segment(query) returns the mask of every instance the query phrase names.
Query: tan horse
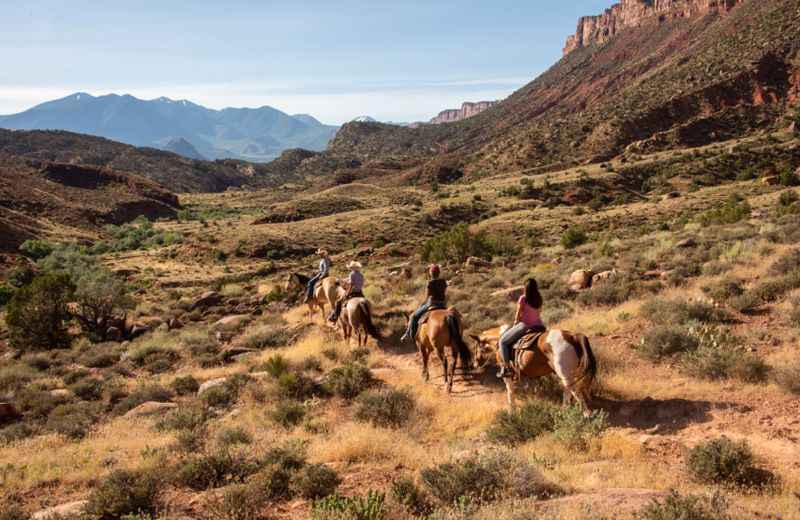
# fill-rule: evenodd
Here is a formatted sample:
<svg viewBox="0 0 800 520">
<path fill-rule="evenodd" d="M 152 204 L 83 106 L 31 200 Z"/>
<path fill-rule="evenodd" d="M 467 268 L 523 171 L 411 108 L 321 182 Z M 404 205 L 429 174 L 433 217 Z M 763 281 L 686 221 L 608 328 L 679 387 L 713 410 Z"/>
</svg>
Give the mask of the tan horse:
<svg viewBox="0 0 800 520">
<path fill-rule="evenodd" d="M 318 282 L 315 287 L 313 297 L 309 299 L 307 303 L 310 317 L 315 309 L 319 307 L 323 321 L 326 321 L 325 307 L 327 303 L 332 309 L 343 290 L 336 279 L 329 276 Z M 285 289 L 289 293 L 293 292 L 303 294 L 306 288 L 310 278 L 299 273 L 292 273 L 288 275 Z"/>
<path fill-rule="evenodd" d="M 415 341 L 422 358 L 422 375 L 426 382 L 430 380 L 429 367 L 429 359 L 432 352 L 436 353 L 442 364 L 444 381 L 448 394 L 452 391 L 457 360 L 461 359 L 461 366 L 465 374 L 470 371 L 472 362 L 472 353 L 462 338 L 463 330 L 462 319 L 457 310 L 451 308 L 434 310 L 430 311 L 426 320 L 418 328 Z"/>
<path fill-rule="evenodd" d="M 358 347 L 367 345 L 368 338 L 371 336 L 377 341 L 381 341 L 381 335 L 373 322 L 371 315 L 371 306 L 368 300 L 364 297 L 352 297 L 344 305 L 339 320 L 345 340 L 349 343 L 352 337 L 354 331 L 356 334 Z"/>
<path fill-rule="evenodd" d="M 588 339 L 585 335 L 557 329 L 552 329 L 539 336 L 536 343 L 518 357 L 520 363 L 519 370 L 520 378 L 536 378 L 555 373 L 564 387 L 563 404 L 567 405 L 573 396 L 580 404 L 587 416 L 590 412 L 591 387 L 597 374 L 597 364 Z M 493 357 L 497 363 L 503 363 L 498 346 L 502 328 L 494 328 L 478 336 L 470 335 L 477 342 L 476 361 L 479 366 L 487 366 Z M 506 385 L 509 406 L 513 411 L 515 404 L 515 396 L 517 381 L 511 378 L 503 378 Z"/>
</svg>

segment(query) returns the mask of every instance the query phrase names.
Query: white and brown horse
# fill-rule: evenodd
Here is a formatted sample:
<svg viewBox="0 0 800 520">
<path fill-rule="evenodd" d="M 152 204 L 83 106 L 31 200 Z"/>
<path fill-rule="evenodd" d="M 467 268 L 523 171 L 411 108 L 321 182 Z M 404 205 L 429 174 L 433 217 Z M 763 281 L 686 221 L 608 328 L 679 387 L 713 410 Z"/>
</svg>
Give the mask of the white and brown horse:
<svg viewBox="0 0 800 520">
<path fill-rule="evenodd" d="M 585 335 L 557 329 L 553 329 L 540 334 L 533 344 L 527 345 L 525 350 L 517 356 L 518 363 L 517 372 L 521 379 L 542 377 L 551 374 L 556 374 L 564 388 L 563 402 L 566 406 L 574 396 L 587 416 L 590 412 L 591 388 L 597 373 L 597 363 L 588 339 Z M 487 366 L 493 358 L 499 363 L 503 363 L 498 346 L 499 338 L 504 329 L 495 327 L 478 336 L 470 335 L 477 342 L 476 361 L 479 366 Z M 506 385 L 509 407 L 514 410 L 516 387 L 519 381 L 509 377 L 503 379 Z"/>
<path fill-rule="evenodd" d="M 342 296 L 343 290 L 336 279 L 332 277 L 327 277 L 316 283 L 313 296 L 309 298 L 307 303 L 309 311 L 309 316 L 313 314 L 315 308 L 319 308 L 324 322 L 326 319 L 325 308 L 328 304 L 332 310 L 335 305 L 336 301 Z M 300 273 L 292 273 L 288 275 L 285 288 L 287 293 L 295 293 L 299 292 L 301 296 L 304 294 L 310 278 Z"/>
<path fill-rule="evenodd" d="M 381 335 L 376 326 L 374 325 L 371 314 L 371 306 L 368 300 L 362 296 L 357 296 L 349 299 L 344 303 L 339 321 L 345 341 L 349 343 L 355 331 L 358 347 L 366 346 L 369 337 L 373 338 L 377 341 L 381 341 Z"/>
<path fill-rule="evenodd" d="M 432 309 L 419 325 L 415 340 L 422 359 L 422 374 L 425 381 L 429 381 L 429 360 L 431 353 L 435 352 L 442 363 L 444 381 L 448 394 L 452 391 L 457 361 L 460 359 L 462 369 L 465 373 L 469 372 L 472 366 L 472 353 L 463 338 L 463 326 L 461 317 L 456 309 Z"/>
</svg>

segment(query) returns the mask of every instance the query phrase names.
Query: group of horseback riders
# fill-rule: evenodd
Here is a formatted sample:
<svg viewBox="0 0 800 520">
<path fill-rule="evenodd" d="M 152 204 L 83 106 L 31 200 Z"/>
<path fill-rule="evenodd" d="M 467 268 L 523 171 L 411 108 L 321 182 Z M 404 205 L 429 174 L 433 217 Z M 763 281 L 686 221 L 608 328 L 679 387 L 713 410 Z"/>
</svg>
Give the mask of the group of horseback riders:
<svg viewBox="0 0 800 520">
<path fill-rule="evenodd" d="M 503 332 L 499 339 L 499 350 L 503 361 L 497 374 L 498 379 L 513 376 L 512 366 L 514 346 L 524 337 L 532 332 L 544 332 L 545 328 L 541 316 L 543 299 L 535 279 L 530 278 L 526 281 L 524 292 L 517 301 L 514 325 Z M 429 311 L 448 308 L 446 294 L 448 282 L 441 277 L 441 266 L 432 263 L 427 270 L 428 280 L 426 290 L 426 299 L 410 317 L 406 331 L 401 338 L 402 342 L 413 341 L 416 337 L 420 321 Z M 364 297 L 363 291 L 365 282 L 361 263 L 352 260 L 346 265 L 350 271 L 347 278 L 342 281 L 346 292 L 337 302 L 328 319 L 334 324 L 338 321 L 344 304 L 351 298 Z M 329 276 L 332 262 L 327 251 L 319 248 L 316 253 L 320 258 L 317 273 L 309 280 L 305 289 L 304 303 L 313 297 L 317 283 Z"/>
</svg>

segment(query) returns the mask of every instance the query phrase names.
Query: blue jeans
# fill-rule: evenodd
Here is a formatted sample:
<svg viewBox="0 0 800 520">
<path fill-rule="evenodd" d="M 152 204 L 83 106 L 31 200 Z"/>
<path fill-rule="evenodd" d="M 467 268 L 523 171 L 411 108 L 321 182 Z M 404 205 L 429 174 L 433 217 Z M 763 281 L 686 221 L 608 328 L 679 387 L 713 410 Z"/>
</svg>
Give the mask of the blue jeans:
<svg viewBox="0 0 800 520">
<path fill-rule="evenodd" d="M 504 332 L 499 341 L 500 350 L 503 360 L 507 363 L 513 362 L 513 349 L 517 342 L 530 331 L 542 328 L 541 326 L 537 326 L 529 327 L 523 323 L 519 322 Z"/>
<path fill-rule="evenodd" d="M 307 298 L 312 298 L 314 295 L 314 291 L 316 283 L 322 278 L 322 274 L 317 274 L 308 281 L 306 289 L 306 294 Z"/>
<path fill-rule="evenodd" d="M 415 339 L 418 328 L 418 324 L 421 319 L 432 307 L 437 306 L 443 307 L 443 304 L 439 303 L 435 303 L 428 299 L 413 313 L 409 321 L 406 333 L 410 338 Z"/>
</svg>

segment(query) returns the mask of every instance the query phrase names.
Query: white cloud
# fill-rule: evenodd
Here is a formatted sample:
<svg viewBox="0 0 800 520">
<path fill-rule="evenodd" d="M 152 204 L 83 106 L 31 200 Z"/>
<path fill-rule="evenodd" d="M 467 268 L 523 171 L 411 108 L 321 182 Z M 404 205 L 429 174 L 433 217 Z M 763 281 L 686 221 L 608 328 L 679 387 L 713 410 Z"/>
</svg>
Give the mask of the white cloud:
<svg viewBox="0 0 800 520">
<path fill-rule="evenodd" d="M 470 101 L 502 99 L 527 82 L 527 78 L 489 78 L 414 82 L 401 82 L 354 85 L 330 83 L 325 85 L 305 82 L 278 83 L 262 82 L 250 82 L 174 85 L 157 85 L 126 88 L 75 86 L 28 87 L 24 86 L 0 86 L 0 114 L 16 113 L 42 102 L 64 97 L 78 91 L 84 91 L 94 95 L 103 95 L 111 93 L 127 93 L 143 99 L 153 99 L 164 96 L 174 99 L 186 99 L 211 108 L 272 106 L 288 113 L 308 113 L 327 123 L 343 123 L 361 115 L 369 115 L 379 120 L 396 121 L 424 121 L 434 116 L 441 110 L 458 107 L 464 101 Z"/>
</svg>

